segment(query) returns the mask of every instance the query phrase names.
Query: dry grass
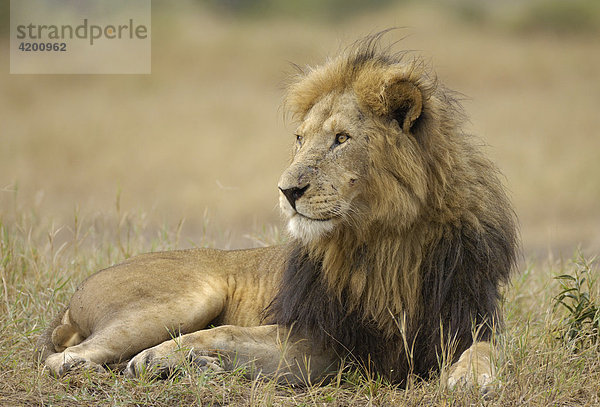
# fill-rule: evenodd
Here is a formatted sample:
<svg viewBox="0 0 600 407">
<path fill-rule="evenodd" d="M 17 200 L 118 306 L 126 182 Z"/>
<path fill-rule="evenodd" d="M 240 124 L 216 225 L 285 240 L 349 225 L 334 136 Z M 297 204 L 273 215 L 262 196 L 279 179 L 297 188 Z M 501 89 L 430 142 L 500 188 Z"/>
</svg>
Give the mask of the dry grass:
<svg viewBox="0 0 600 407">
<path fill-rule="evenodd" d="M 589 253 L 600 252 L 600 181 L 598 96 L 600 92 L 600 58 L 597 35 L 558 35 L 551 33 L 514 32 L 493 24 L 471 25 L 455 19 L 443 8 L 409 3 L 351 18 L 335 25 L 288 18 L 260 20 L 218 16 L 179 1 L 178 8 L 154 10 L 152 76 L 0 76 L 0 303 L 0 405 L 437 405 L 599 405 L 600 361 L 597 346 L 575 353 L 559 339 L 564 315 L 552 312 L 552 299 L 561 289 L 552 276 L 571 272 L 572 264 L 557 260 L 570 255 L 579 244 Z M 472 119 L 470 130 L 479 135 L 504 172 L 519 214 L 528 263 L 506 291 L 506 331 L 497 339 L 505 355 L 499 363 L 502 388 L 487 402 L 475 392 L 447 391 L 436 381 L 412 383 L 408 391 L 348 372 L 331 385 L 298 389 L 285 388 L 268 381 L 248 382 L 238 373 L 205 376 L 189 369 L 186 375 L 165 381 L 128 380 L 118 375 L 102 377 L 79 374 L 55 381 L 30 361 L 35 336 L 66 303 L 77 285 L 92 272 L 140 252 L 194 246 L 241 247 L 279 241 L 276 185 L 278 175 L 287 163 L 292 127 L 280 118 L 281 85 L 291 62 L 314 64 L 361 35 L 391 26 L 406 26 L 397 36 L 409 35 L 397 47 L 415 49 L 434 65 L 441 81 L 469 96 L 464 103 Z M 7 56 L 6 40 L 0 46 Z"/>
<path fill-rule="evenodd" d="M 496 394 L 485 400 L 474 390 L 447 390 L 436 379 L 426 382 L 410 381 L 408 389 L 400 389 L 374 377 L 362 376 L 351 370 L 342 373 L 328 385 L 303 388 L 284 387 L 267 380 L 247 381 L 240 370 L 223 374 L 201 373 L 190 367 L 183 367 L 183 374 L 167 380 L 129 379 L 117 374 L 103 376 L 87 373 L 75 373 L 57 381 L 32 361 L 33 344 L 40 331 L 59 310 L 66 305 L 77 284 L 94 271 L 142 251 L 171 249 L 180 246 L 178 225 L 161 229 L 146 224 L 146 215 L 114 212 L 98 217 L 75 217 L 60 228 L 34 211 L 20 208 L 13 214 L 16 220 L 8 224 L 0 224 L 0 273 L 2 285 L 0 324 L 0 406 L 25 405 L 143 405 L 162 406 L 185 405 L 303 405 L 307 406 L 390 405 L 496 405 L 503 406 L 526 405 L 597 405 L 600 401 L 600 348 L 597 343 L 580 350 L 563 342 L 561 332 L 569 316 L 552 310 L 553 298 L 562 288 L 551 276 L 573 272 L 573 264 L 530 265 L 506 291 L 506 329 L 497 339 L 503 355 L 499 361 L 501 386 Z M 267 244 L 279 240 L 278 235 L 267 232 L 259 238 Z M 598 304 L 600 297 L 595 291 L 590 298 Z M 592 268 L 590 273 L 598 274 L 598 269 Z M 213 243 L 200 240 L 199 245 Z"/>
</svg>

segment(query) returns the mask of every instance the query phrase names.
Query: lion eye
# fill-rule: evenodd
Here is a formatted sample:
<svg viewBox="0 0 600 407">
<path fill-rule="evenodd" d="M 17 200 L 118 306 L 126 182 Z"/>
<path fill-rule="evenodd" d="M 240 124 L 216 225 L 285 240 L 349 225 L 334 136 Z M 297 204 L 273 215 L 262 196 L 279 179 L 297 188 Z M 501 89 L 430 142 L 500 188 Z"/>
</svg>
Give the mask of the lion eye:
<svg viewBox="0 0 600 407">
<path fill-rule="evenodd" d="M 303 136 L 299 135 L 296 135 L 296 140 L 298 144 L 302 144 L 304 139 Z"/>
<path fill-rule="evenodd" d="M 345 133 L 337 133 L 336 136 L 335 140 L 336 144 L 342 144 L 346 142 L 350 137 Z"/>
</svg>

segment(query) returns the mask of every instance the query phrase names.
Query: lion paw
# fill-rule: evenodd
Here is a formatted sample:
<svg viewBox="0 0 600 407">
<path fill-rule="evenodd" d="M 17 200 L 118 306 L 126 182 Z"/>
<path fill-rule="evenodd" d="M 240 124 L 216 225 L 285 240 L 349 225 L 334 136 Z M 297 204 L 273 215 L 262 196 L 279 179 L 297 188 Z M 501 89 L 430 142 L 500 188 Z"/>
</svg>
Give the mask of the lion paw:
<svg viewBox="0 0 600 407">
<path fill-rule="evenodd" d="M 150 348 L 139 353 L 130 360 L 125 370 L 125 374 L 130 377 L 139 377 L 145 374 L 148 374 L 152 376 L 162 376 L 169 373 L 171 368 L 173 367 L 166 358 L 159 357 L 154 348 Z"/>
<path fill-rule="evenodd" d="M 474 342 L 470 348 L 464 351 L 457 362 L 451 366 L 446 382 L 448 388 L 452 389 L 456 388 L 471 389 L 476 388 L 484 397 L 488 397 L 494 394 L 497 386 L 495 374 L 495 367 L 492 362 L 494 353 L 494 349 L 490 343 L 485 341 L 481 342 Z"/>
<path fill-rule="evenodd" d="M 99 373 L 106 373 L 106 370 L 100 365 L 82 357 L 64 352 L 49 355 L 45 362 L 46 367 L 50 370 L 51 374 L 58 378 L 63 376 L 69 372 L 77 370 L 78 371 L 82 371 L 84 370 Z"/>
<path fill-rule="evenodd" d="M 207 371 L 220 372 L 225 371 L 221 365 L 219 358 L 209 356 L 197 354 L 193 352 L 190 360 L 193 365 L 199 370 L 203 372 Z"/>
<path fill-rule="evenodd" d="M 476 388 L 479 390 L 480 394 L 486 397 L 493 395 L 495 393 L 496 387 L 495 379 L 491 374 L 487 373 L 476 374 L 472 371 L 458 368 L 453 370 L 448 377 L 447 382 L 446 381 L 448 388 L 452 390 L 456 388 L 469 389 Z"/>
<path fill-rule="evenodd" d="M 139 377 L 143 375 L 149 375 L 153 377 L 158 377 L 165 378 L 176 372 L 186 361 L 201 371 L 223 371 L 218 358 L 202 354 L 193 350 L 179 349 L 172 353 L 162 356 L 154 347 L 141 352 L 130 360 L 125 370 L 125 374 L 131 377 Z"/>
</svg>

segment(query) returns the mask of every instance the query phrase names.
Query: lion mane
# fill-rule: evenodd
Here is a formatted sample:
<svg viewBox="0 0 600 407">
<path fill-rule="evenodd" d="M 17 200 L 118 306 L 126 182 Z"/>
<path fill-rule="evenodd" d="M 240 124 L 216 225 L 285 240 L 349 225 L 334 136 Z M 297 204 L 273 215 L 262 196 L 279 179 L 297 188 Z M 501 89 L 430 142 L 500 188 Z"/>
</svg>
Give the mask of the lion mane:
<svg viewBox="0 0 600 407">
<path fill-rule="evenodd" d="M 267 321 L 293 328 L 320 344 L 372 368 L 392 381 L 403 381 L 410 372 L 426 378 L 439 368 L 441 356 L 451 348 L 450 359 L 454 360 L 476 340 L 489 340 L 494 328 L 502 323 L 498 311 L 500 299 L 499 287 L 508 280 L 516 261 L 519 245 L 515 216 L 494 165 L 482 155 L 470 136 L 462 130 L 465 116 L 455 94 L 439 84 L 421 59 L 406 53 L 393 53 L 378 46 L 381 33 L 357 43 L 339 57 L 328 61 L 323 65 L 300 72 L 289 87 L 285 105 L 295 119 L 302 119 L 323 95 L 352 91 L 367 114 L 391 116 L 390 125 L 370 128 L 368 152 L 370 167 L 364 195 L 368 197 L 368 215 L 354 218 L 336 228 L 324 238 L 313 241 L 293 240 L 283 278 L 277 294 L 265 312 Z M 411 149 L 390 141 L 393 124 L 414 138 L 416 147 Z M 384 95 L 380 90 L 388 83 L 399 88 Z M 405 80 L 391 84 L 390 79 L 399 75 Z"/>
</svg>

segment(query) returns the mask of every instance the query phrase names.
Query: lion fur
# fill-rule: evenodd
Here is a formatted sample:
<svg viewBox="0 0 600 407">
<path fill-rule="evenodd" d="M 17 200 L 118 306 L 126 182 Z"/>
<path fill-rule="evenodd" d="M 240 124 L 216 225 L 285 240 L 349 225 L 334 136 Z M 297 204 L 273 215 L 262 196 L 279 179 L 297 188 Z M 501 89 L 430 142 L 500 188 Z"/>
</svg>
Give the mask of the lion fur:
<svg viewBox="0 0 600 407">
<path fill-rule="evenodd" d="M 348 357 L 394 382 L 402 382 L 410 372 L 425 377 L 440 368 L 440 359 L 455 361 L 475 340 L 487 341 L 499 323 L 500 286 L 507 282 L 516 260 L 519 246 L 515 216 L 496 169 L 462 128 L 465 116 L 455 94 L 440 85 L 421 60 L 406 53 L 394 54 L 379 47 L 380 33 L 355 44 L 340 56 L 297 75 L 289 86 L 285 106 L 295 119 L 314 125 L 305 132 L 313 147 L 302 150 L 280 178 L 280 203 L 291 224 L 313 202 L 315 219 L 299 219 L 298 235 L 285 245 L 238 251 L 197 249 L 140 255 L 90 276 L 75 292 L 66 313 L 61 313 L 39 339 L 38 357 L 57 377 L 80 365 L 99 371 L 102 365 L 130 360 L 125 371 L 132 376 L 151 368 L 174 370 L 180 345 L 190 350 L 188 357 L 200 358 L 213 350 L 225 359 L 257 367 L 248 371 L 264 376 L 281 374 L 301 384 L 309 372 L 316 381 L 338 366 L 340 358 Z M 332 145 L 338 129 L 323 130 L 329 102 L 336 103 L 337 117 L 344 115 L 355 132 L 341 149 Z M 302 202 L 288 203 L 282 192 L 293 186 L 308 191 Z M 320 174 L 308 189 L 307 174 Z M 299 360 L 310 360 L 310 369 L 299 366 Z M 464 379 L 464 373 L 455 374 L 452 383 Z M 470 372 L 469 363 L 454 372 Z M 324 220 L 319 214 L 341 215 Z M 176 332 L 182 335 L 174 342 L 171 335 Z M 281 337 L 291 340 L 281 347 Z"/>
<path fill-rule="evenodd" d="M 378 35 L 359 42 L 339 57 L 298 75 L 287 91 L 286 106 L 296 119 L 302 120 L 316 102 L 325 95 L 350 91 L 356 94 L 363 113 L 378 116 L 382 124 L 369 133 L 370 176 L 369 180 L 370 216 L 355 218 L 323 239 L 310 243 L 295 242 L 278 292 L 268 311 L 272 321 L 295 329 L 342 354 L 373 365 L 376 371 L 393 380 L 402 380 L 409 371 L 424 376 L 436 370 L 445 347 L 452 347 L 454 359 L 472 344 L 474 326 L 478 329 L 477 340 L 489 340 L 493 327 L 500 324 L 498 310 L 500 285 L 507 282 L 516 260 L 519 246 L 515 216 L 494 165 L 485 158 L 462 128 L 465 116 L 453 92 L 446 89 L 427 70 L 422 60 L 380 50 Z M 410 135 L 411 144 L 397 143 L 399 131 Z"/>
</svg>

